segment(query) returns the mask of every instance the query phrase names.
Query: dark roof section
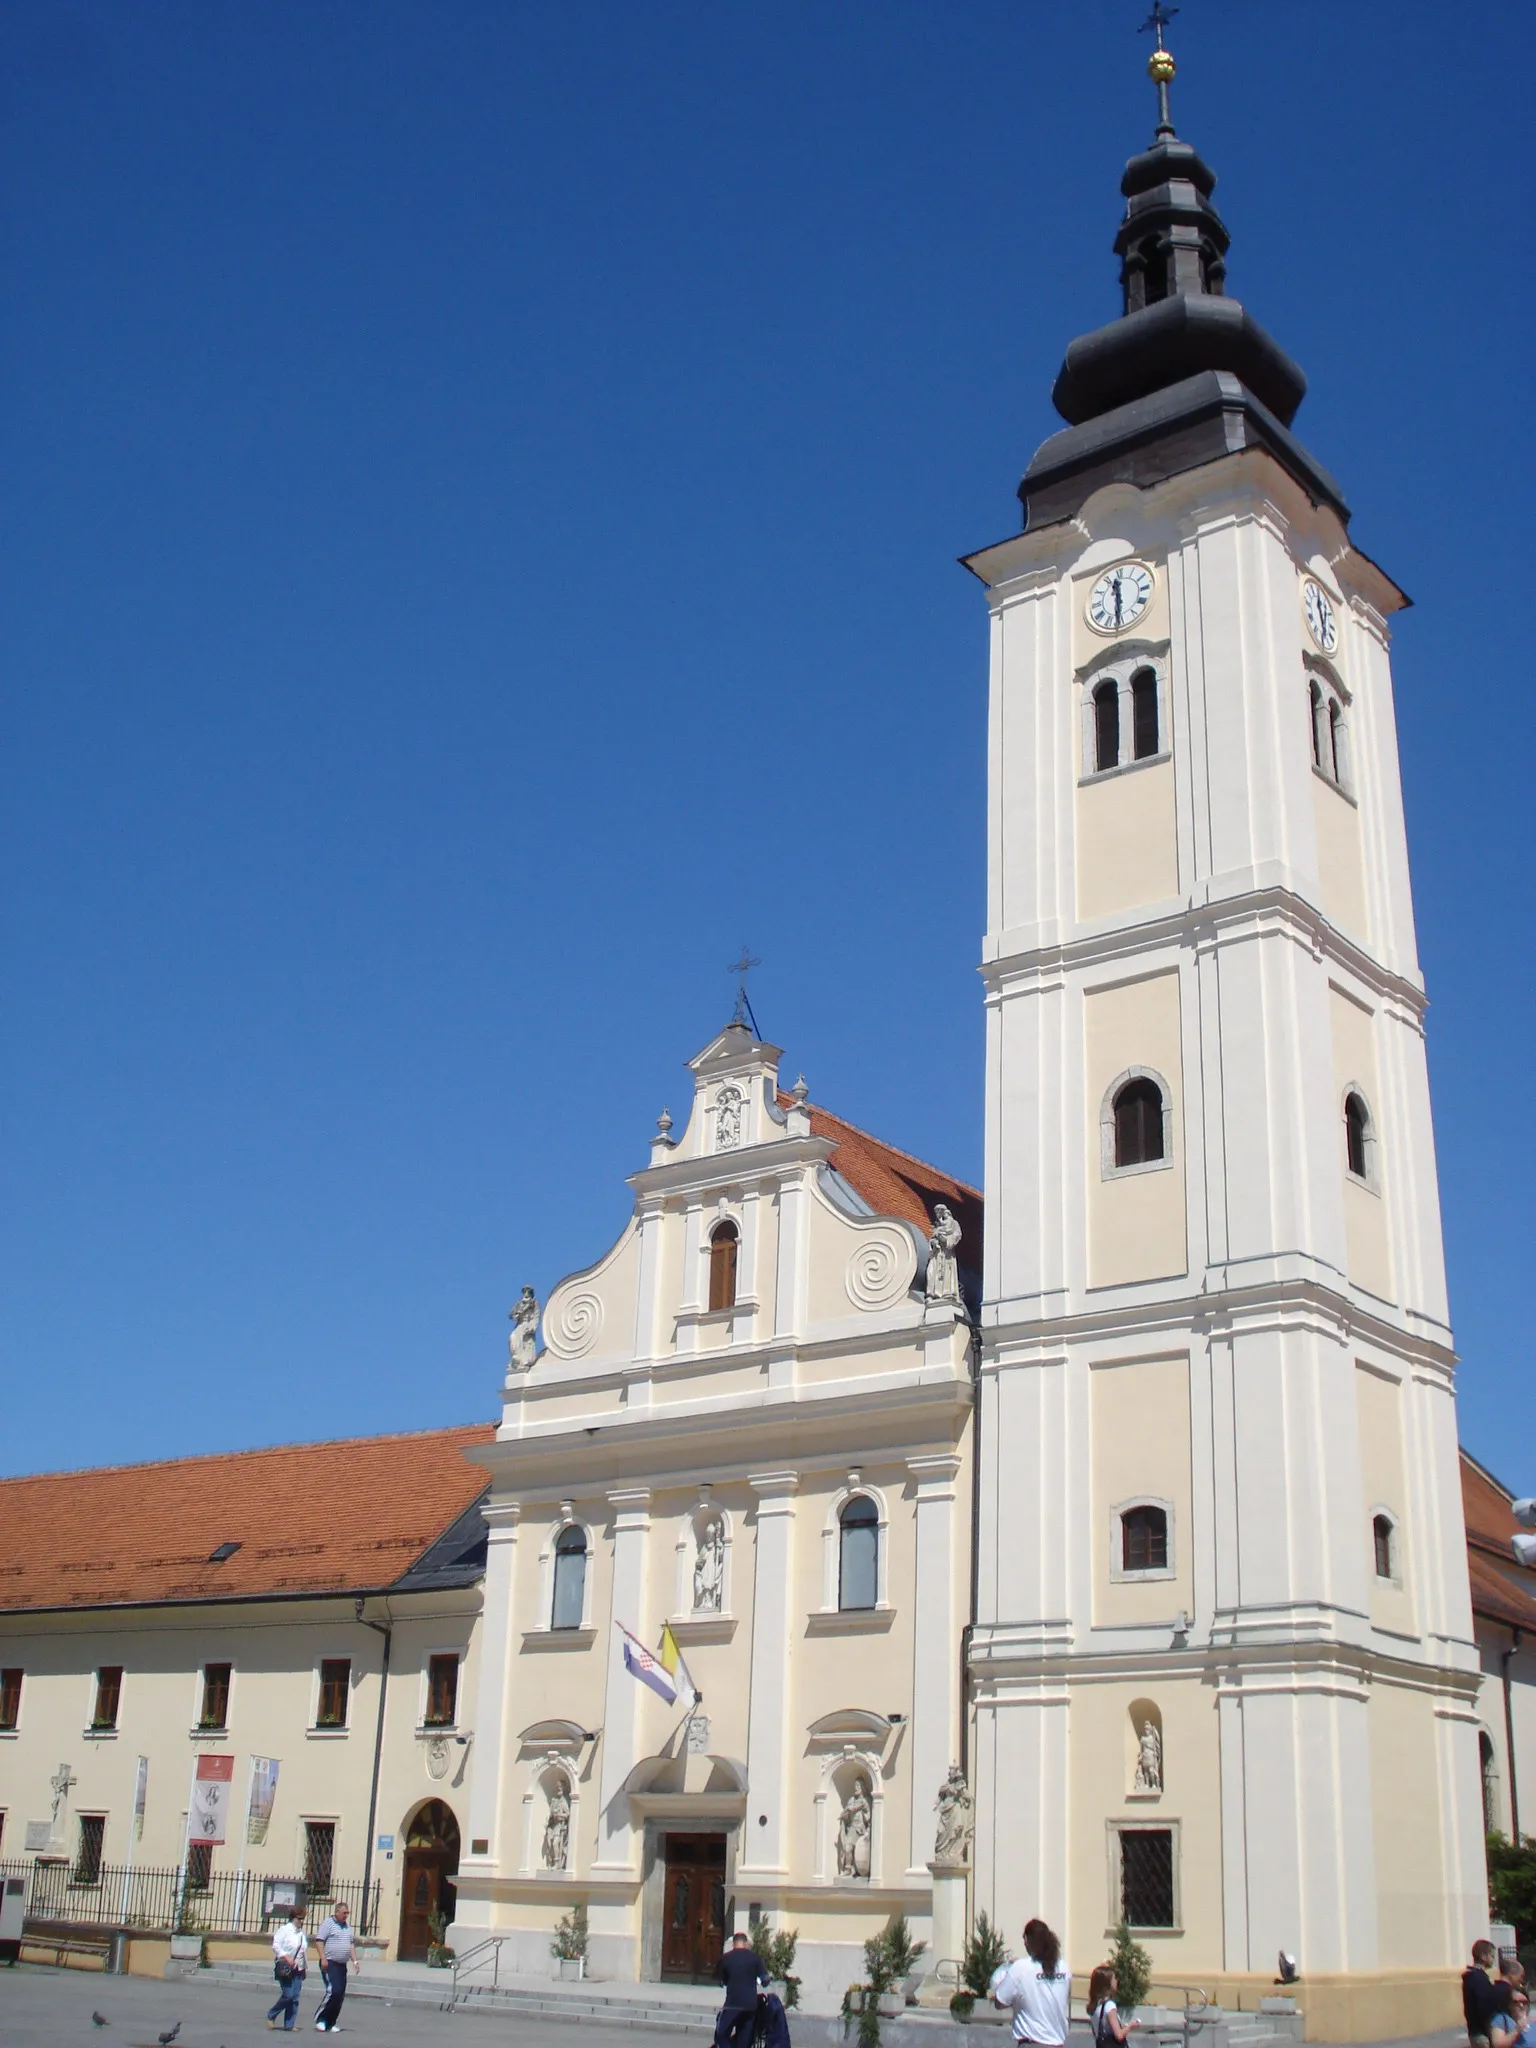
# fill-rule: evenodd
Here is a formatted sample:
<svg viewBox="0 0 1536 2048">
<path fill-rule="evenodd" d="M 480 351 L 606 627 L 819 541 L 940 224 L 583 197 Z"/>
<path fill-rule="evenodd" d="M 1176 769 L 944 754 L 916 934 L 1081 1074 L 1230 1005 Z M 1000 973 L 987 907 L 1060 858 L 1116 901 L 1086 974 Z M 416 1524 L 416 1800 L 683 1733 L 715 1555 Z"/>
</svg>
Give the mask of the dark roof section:
<svg viewBox="0 0 1536 2048">
<path fill-rule="evenodd" d="M 1473 1613 L 1477 1618 L 1536 1634 L 1536 1571 L 1517 1564 L 1509 1540 L 1519 1531 L 1512 1510 L 1513 1494 L 1465 1451 L 1461 1451 L 1461 1476 Z"/>
<path fill-rule="evenodd" d="M 379 1592 L 398 1587 L 472 1583 L 476 1531 L 467 1518 L 477 1515 L 486 1477 L 462 1455 L 495 1435 L 488 1423 L 437 1431 L 340 1441 L 0 1480 L 0 1613 Z M 218 1563 L 212 1553 L 230 1542 L 240 1546 Z"/>
</svg>

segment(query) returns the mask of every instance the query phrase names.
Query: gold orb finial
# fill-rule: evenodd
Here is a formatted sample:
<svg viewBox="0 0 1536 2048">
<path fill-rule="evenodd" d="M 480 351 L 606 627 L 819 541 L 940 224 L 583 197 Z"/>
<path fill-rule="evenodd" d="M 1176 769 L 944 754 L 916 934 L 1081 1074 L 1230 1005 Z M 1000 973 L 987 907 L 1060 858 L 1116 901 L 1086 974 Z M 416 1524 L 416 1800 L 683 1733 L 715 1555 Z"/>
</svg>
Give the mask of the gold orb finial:
<svg viewBox="0 0 1536 2048">
<path fill-rule="evenodd" d="M 1148 72 L 1153 81 L 1160 85 L 1165 85 L 1171 81 L 1176 74 L 1176 66 L 1172 54 L 1165 49 L 1159 48 L 1152 53 L 1148 63 Z"/>
</svg>

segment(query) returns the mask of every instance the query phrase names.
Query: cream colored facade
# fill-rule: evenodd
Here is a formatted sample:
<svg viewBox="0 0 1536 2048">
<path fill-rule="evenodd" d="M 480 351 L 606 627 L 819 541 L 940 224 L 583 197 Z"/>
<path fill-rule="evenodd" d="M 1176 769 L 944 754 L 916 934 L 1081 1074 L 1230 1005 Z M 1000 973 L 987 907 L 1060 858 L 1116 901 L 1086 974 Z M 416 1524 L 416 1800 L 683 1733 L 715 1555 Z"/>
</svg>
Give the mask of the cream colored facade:
<svg viewBox="0 0 1536 2048">
<path fill-rule="evenodd" d="M 577 1900 L 589 1905 L 593 1969 L 619 1978 L 686 1972 L 676 1951 L 663 1954 L 663 1917 L 680 1838 L 719 1845 L 715 1940 L 757 1911 L 800 1930 L 799 1966 L 810 1989 L 839 1990 L 859 1972 L 862 1942 L 898 1910 L 926 1929 L 931 1917 L 935 1795 L 962 1750 L 959 1641 L 969 1613 L 971 1332 L 960 1300 L 926 1300 L 927 1231 L 870 1208 L 807 1104 L 778 1090 L 777 1050 L 732 1025 L 693 1061 L 694 1096 L 685 1131 L 653 1141 L 650 1162 L 633 1177 L 634 1217 L 605 1258 L 553 1290 L 544 1313 L 545 1348 L 530 1373 L 510 1372 L 497 1440 L 476 1455 L 491 1473 L 490 1530 L 469 1850 L 460 1868 L 456 1944 L 501 1934 L 512 1967 L 546 1968 L 552 1923 Z M 658 1698 L 625 1668 L 623 1627 L 654 1648 L 669 1623 L 703 1699 L 691 1714 Z M 873 1600 L 851 1605 L 841 1581 L 844 1513 L 857 1500 L 875 1524 Z M 711 1235 L 736 1234 L 734 1301 L 710 1308 Z M 560 1607 L 554 1582 L 562 1535 L 583 1552 L 580 1614 Z M 868 1807 L 864 1868 L 840 1869 L 838 1831 L 861 1792 Z M 717 1544 L 721 1569 L 701 1596 L 695 1574 Z M 550 1844 L 551 1810 L 570 1808 L 558 1855 Z"/>
</svg>

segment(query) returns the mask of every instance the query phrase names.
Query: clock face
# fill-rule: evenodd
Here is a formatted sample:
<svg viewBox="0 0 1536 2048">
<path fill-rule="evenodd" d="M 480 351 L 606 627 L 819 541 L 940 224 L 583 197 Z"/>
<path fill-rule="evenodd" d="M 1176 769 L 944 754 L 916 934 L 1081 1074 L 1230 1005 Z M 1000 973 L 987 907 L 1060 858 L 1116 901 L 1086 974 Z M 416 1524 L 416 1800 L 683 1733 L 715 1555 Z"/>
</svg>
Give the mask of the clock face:
<svg viewBox="0 0 1536 2048">
<path fill-rule="evenodd" d="M 1337 615 L 1332 601 L 1317 583 L 1309 579 L 1304 584 L 1303 598 L 1306 621 L 1310 634 L 1320 651 L 1331 655 L 1336 651 L 1338 640 Z"/>
<path fill-rule="evenodd" d="M 1148 607 L 1153 589 L 1152 572 L 1140 563 L 1127 561 L 1110 569 L 1094 583 L 1088 602 L 1087 615 L 1089 624 L 1101 633 L 1117 633 L 1135 622 Z"/>
</svg>

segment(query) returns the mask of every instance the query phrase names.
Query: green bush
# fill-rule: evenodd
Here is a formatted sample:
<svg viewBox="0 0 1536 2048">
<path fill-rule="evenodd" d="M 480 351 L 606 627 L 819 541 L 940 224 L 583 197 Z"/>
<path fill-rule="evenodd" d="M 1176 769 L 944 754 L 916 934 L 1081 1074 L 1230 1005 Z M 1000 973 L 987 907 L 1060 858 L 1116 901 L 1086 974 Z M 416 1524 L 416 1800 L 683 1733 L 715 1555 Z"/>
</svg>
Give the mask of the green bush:
<svg viewBox="0 0 1536 2048">
<path fill-rule="evenodd" d="M 752 1945 L 769 1977 L 785 1984 L 785 2008 L 797 2007 L 801 1980 L 792 1973 L 798 1941 L 798 1929 L 785 1929 L 778 1932 L 771 1931 L 766 1920 L 760 1917 L 751 1923 Z"/>
<path fill-rule="evenodd" d="M 557 1922 L 550 1952 L 556 1958 L 566 1960 L 580 1960 L 586 1956 L 588 1947 L 588 1913 L 586 1903 L 577 1905 Z"/>
<path fill-rule="evenodd" d="M 1127 1923 L 1123 1918 L 1116 1929 L 1114 1946 L 1108 1959 L 1116 1974 L 1116 2000 L 1120 2010 L 1129 2010 L 1146 2003 L 1151 1988 L 1152 1962 L 1147 1950 L 1133 1940 Z"/>
<path fill-rule="evenodd" d="M 925 1941 L 914 1941 L 905 1912 L 895 1916 L 885 1931 L 884 1937 L 893 1983 L 899 1983 L 913 1972 L 928 1945 Z"/>
<path fill-rule="evenodd" d="M 984 1908 L 977 1914 L 974 1930 L 965 1943 L 960 1966 L 962 1985 L 976 1998 L 986 1998 L 989 1994 L 991 1979 L 996 1970 L 1013 1959 L 1000 1931 L 992 1925 L 986 1912 Z"/>
<path fill-rule="evenodd" d="M 1487 1836 L 1487 1859 L 1491 1917 L 1515 1925 L 1517 1948 L 1523 1949 L 1536 1938 L 1536 1840 L 1528 1836 L 1516 1844 L 1497 1830 Z"/>
<path fill-rule="evenodd" d="M 949 2009 L 953 2018 L 960 2021 L 969 2021 L 975 2002 L 975 1994 L 966 1988 L 955 1992 L 950 1998 Z"/>
</svg>

